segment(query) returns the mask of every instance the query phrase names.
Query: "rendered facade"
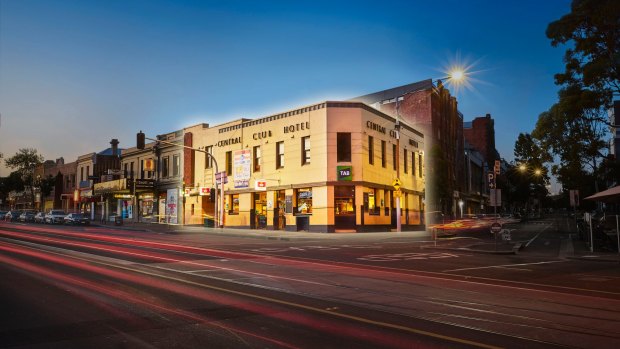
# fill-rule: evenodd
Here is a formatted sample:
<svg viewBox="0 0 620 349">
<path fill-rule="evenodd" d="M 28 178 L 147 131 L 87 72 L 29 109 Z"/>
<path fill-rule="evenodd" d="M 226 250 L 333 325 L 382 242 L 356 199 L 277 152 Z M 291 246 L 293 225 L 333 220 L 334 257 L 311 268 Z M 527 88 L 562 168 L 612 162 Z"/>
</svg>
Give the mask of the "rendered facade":
<svg viewBox="0 0 620 349">
<path fill-rule="evenodd" d="M 402 184 L 401 215 L 403 229 L 419 229 L 424 223 L 424 135 L 405 122 L 401 123 L 399 148 L 397 143 L 394 118 L 359 102 L 324 102 L 253 120 L 242 119 L 211 127 L 200 125 L 184 129 L 184 144 L 211 153 L 216 160 L 219 172 L 226 172 L 228 182 L 224 184 L 224 227 L 261 229 L 302 230 L 320 232 L 361 231 L 386 231 L 395 226 L 395 191 L 393 183 L 396 176 L 396 151 L 399 151 L 400 180 Z M 186 224 L 202 224 L 204 217 L 214 217 L 215 207 L 212 197 L 216 179 L 215 163 L 205 154 L 186 149 L 183 163 L 184 175 L 183 219 Z"/>
</svg>

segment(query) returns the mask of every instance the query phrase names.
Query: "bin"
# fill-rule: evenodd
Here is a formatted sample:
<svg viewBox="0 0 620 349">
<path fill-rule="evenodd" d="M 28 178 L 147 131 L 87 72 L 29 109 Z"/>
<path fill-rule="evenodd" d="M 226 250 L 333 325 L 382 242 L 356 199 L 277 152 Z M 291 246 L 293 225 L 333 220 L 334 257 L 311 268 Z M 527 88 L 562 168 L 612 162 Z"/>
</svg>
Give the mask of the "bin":
<svg viewBox="0 0 620 349">
<path fill-rule="evenodd" d="M 309 216 L 297 216 L 296 219 L 296 230 L 299 231 L 310 231 L 309 220 Z"/>
<path fill-rule="evenodd" d="M 115 216 L 114 220 L 114 224 L 117 226 L 119 226 L 123 224 L 123 220 L 122 216 Z"/>
<path fill-rule="evenodd" d="M 214 219 L 212 218 L 204 218 L 204 226 L 207 227 L 212 227 L 210 228 L 214 227 Z"/>
</svg>

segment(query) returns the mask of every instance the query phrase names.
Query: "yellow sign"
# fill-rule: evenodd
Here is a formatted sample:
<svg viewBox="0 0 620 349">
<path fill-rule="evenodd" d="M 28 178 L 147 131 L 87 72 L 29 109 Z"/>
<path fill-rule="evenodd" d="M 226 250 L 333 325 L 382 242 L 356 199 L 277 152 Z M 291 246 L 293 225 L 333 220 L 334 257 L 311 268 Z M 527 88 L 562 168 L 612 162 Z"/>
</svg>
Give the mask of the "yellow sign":
<svg viewBox="0 0 620 349">
<path fill-rule="evenodd" d="M 153 159 L 148 159 L 144 160 L 144 171 L 155 171 L 155 164 Z"/>
<path fill-rule="evenodd" d="M 401 185 L 402 185 L 400 180 L 397 178 L 395 179 L 394 180 L 392 184 L 394 188 L 398 191 L 400 189 Z"/>
<path fill-rule="evenodd" d="M 398 198 L 402 197 L 402 192 L 400 190 L 396 190 L 395 192 L 394 190 L 394 197 Z"/>
</svg>

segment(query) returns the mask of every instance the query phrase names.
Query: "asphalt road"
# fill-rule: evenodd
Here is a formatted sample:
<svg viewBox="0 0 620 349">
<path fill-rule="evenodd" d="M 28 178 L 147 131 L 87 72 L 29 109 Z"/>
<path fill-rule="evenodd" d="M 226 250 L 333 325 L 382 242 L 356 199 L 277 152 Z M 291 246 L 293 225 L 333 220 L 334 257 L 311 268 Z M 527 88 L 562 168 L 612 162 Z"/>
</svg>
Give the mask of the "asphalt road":
<svg viewBox="0 0 620 349">
<path fill-rule="evenodd" d="M 285 241 L 193 234 L 159 234 L 91 227 L 65 227 L 0 223 L 0 296 L 4 304 L 0 324 L 0 347 L 106 347 L 321 348 L 509 347 L 514 348 L 558 347 L 613 348 L 620 346 L 620 269 L 617 264 L 562 259 L 563 241 L 558 223 L 545 222 L 514 227 L 514 237 L 528 238 L 529 246 L 517 255 L 480 254 L 457 250 L 437 249 L 433 241 L 395 237 L 377 239 L 368 234 L 353 234 L 331 239 Z M 453 240 L 492 242 L 486 233 L 470 232 Z"/>
</svg>

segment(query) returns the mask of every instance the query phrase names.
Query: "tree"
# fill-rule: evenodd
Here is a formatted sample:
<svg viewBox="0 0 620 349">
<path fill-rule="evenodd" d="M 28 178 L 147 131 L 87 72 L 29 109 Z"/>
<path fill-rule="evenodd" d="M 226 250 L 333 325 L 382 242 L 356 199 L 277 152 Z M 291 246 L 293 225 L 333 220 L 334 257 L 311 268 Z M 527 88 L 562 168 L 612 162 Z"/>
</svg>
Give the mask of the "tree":
<svg viewBox="0 0 620 349">
<path fill-rule="evenodd" d="M 13 172 L 8 175 L 10 176 L 0 178 L 0 199 L 2 199 L 2 205 L 6 204 L 9 192 L 14 191 L 22 191 L 24 188 L 24 184 L 20 174 L 17 172 Z"/>
<path fill-rule="evenodd" d="M 600 179 L 612 172 L 613 166 L 608 165 L 607 137 L 608 133 L 607 111 L 610 107 L 614 94 L 620 94 L 620 3 L 616 0 L 573 0 L 570 13 L 549 24 L 546 33 L 553 46 L 566 45 L 564 73 L 555 74 L 555 81 L 561 88 L 558 94 L 560 100 L 540 116 L 531 137 L 559 162 L 552 167 L 552 172 L 566 188 L 577 188 L 584 192 L 598 191 Z"/>
<path fill-rule="evenodd" d="M 516 142 L 514 153 L 516 164 L 511 170 L 513 174 L 511 184 L 515 191 L 514 198 L 519 202 L 527 202 L 531 196 L 541 199 L 547 196 L 548 192 L 546 187 L 550 179 L 545 164 L 550 163 L 553 159 L 549 151 L 549 148 L 545 147 L 541 140 L 529 134 L 520 133 Z"/>
<path fill-rule="evenodd" d="M 43 163 L 43 157 L 37 153 L 37 150 L 32 148 L 24 148 L 26 149 L 21 149 L 12 157 L 5 159 L 6 166 L 14 170 L 19 174 L 25 185 L 30 187 L 32 207 L 35 207 L 34 183 L 34 171 L 37 166 Z"/>
<path fill-rule="evenodd" d="M 591 99 L 596 100 L 600 107 L 604 106 L 609 108 L 613 94 L 620 94 L 620 2 L 616 0 L 573 0 L 570 13 L 549 24 L 546 33 L 554 47 L 571 42 L 573 46 L 566 50 L 564 58 L 566 72 L 555 75 L 556 85 L 579 86 L 584 90 L 588 91 Z"/>
</svg>

